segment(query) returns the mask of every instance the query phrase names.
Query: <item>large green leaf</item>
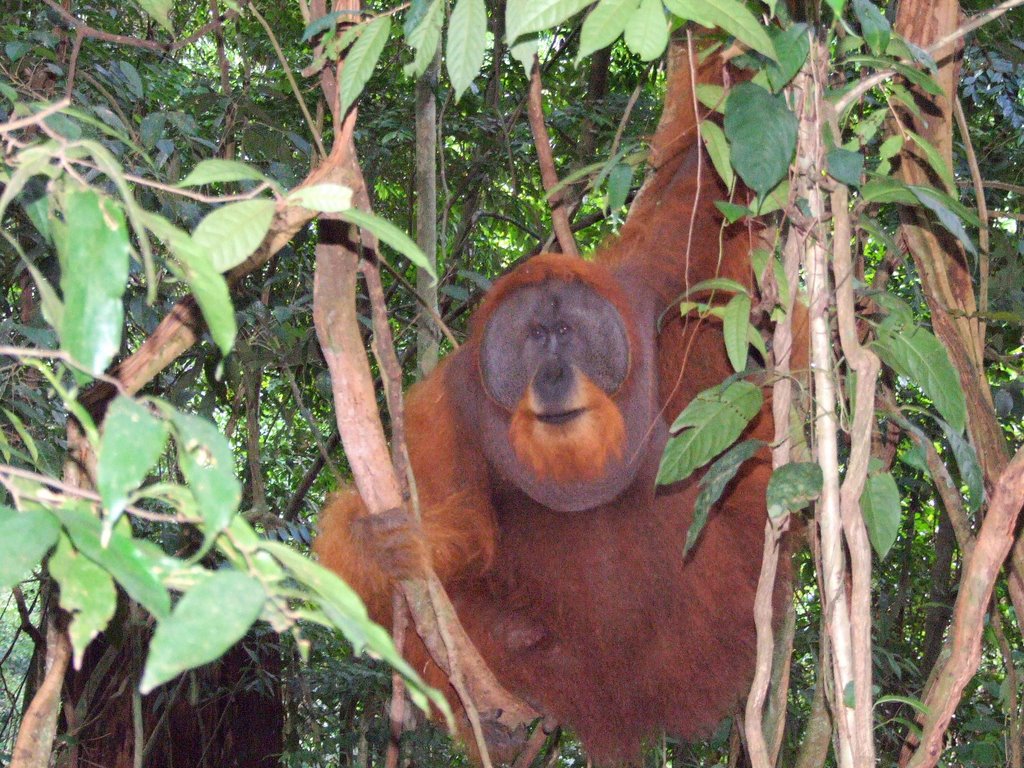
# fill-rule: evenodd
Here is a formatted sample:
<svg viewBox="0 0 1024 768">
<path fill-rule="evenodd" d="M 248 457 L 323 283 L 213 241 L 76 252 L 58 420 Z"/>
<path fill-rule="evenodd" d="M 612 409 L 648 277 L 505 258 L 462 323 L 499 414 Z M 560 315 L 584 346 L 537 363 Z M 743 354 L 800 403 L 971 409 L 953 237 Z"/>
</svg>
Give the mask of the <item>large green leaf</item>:
<svg viewBox="0 0 1024 768">
<path fill-rule="evenodd" d="M 650 61 L 661 56 L 667 46 L 669 38 L 669 28 L 661 0 L 641 0 L 639 7 L 631 14 L 625 26 L 624 39 L 628 48 L 635 53 L 644 61 Z"/>
<path fill-rule="evenodd" d="M 750 82 L 744 82 L 731 89 L 726 103 L 724 123 L 725 133 L 730 142 L 732 164 L 745 183 L 760 196 L 767 194 L 786 176 L 795 151 L 797 134 L 797 120 L 782 96 L 774 96 L 762 87 Z"/>
<path fill-rule="evenodd" d="M 600 0 L 585 18 L 580 35 L 580 45 L 576 60 L 577 65 L 584 58 L 594 52 L 609 46 L 622 34 L 631 16 L 639 7 L 639 0 Z"/>
<path fill-rule="evenodd" d="M 735 183 L 735 173 L 731 163 L 729 146 L 724 133 L 717 123 L 705 119 L 700 126 L 701 136 L 707 149 L 713 165 L 719 176 L 725 184 L 727 189 L 731 192 Z"/>
<path fill-rule="evenodd" d="M 899 492 L 894 477 L 888 472 L 868 476 L 860 501 L 861 510 L 871 543 L 880 558 L 884 558 L 895 542 L 899 530 L 901 511 Z"/>
<path fill-rule="evenodd" d="M 486 44 L 487 18 L 484 0 L 457 0 L 450 18 L 446 44 L 446 66 L 457 101 L 479 72 L 483 64 Z"/>
<path fill-rule="evenodd" d="M 507 41 L 512 44 L 521 36 L 550 29 L 571 17 L 589 5 L 593 0 L 507 0 L 505 23 Z"/>
<path fill-rule="evenodd" d="M 166 616 L 170 609 L 170 598 L 160 579 L 162 567 L 157 560 L 149 555 L 141 543 L 115 529 L 105 547 L 101 540 L 103 533 L 100 520 L 84 507 L 68 505 L 54 509 L 53 513 L 68 532 L 76 549 L 108 571 L 129 596 L 158 618 Z"/>
<path fill-rule="evenodd" d="M 405 678 L 411 698 L 424 711 L 428 711 L 428 700 L 449 718 L 451 710 L 442 694 L 426 685 L 416 672 L 397 651 L 388 632 L 371 620 L 360 598 L 348 585 L 335 574 L 284 545 L 276 542 L 263 541 L 260 548 L 276 557 L 295 579 L 314 591 L 319 606 L 331 624 L 343 632 L 357 654 L 367 650 L 383 659 Z"/>
<path fill-rule="evenodd" d="M 696 542 L 708 519 L 711 507 L 718 501 L 726 487 L 735 476 L 740 466 L 754 455 L 765 443 L 760 440 L 746 440 L 734 446 L 712 464 L 699 482 L 700 491 L 695 502 L 693 519 L 687 533 L 683 556 L 688 553 Z"/>
<path fill-rule="evenodd" d="M 0 505 L 0 589 L 6 590 L 27 576 L 43 557 L 56 543 L 59 532 L 59 525 L 52 515 L 42 510 L 31 510 L 19 513 L 8 507 Z"/>
<path fill-rule="evenodd" d="M 744 4 L 735 0 L 665 0 L 665 4 L 671 12 L 683 19 L 690 20 L 709 28 L 719 28 L 747 46 L 774 61 L 777 57 L 773 44 L 765 29 L 754 15 Z"/>
<path fill-rule="evenodd" d="M 60 587 L 60 606 L 72 615 L 69 632 L 74 652 L 74 663 L 76 668 L 80 668 L 84 652 L 91 641 L 106 628 L 114 614 L 117 602 L 117 595 L 113 581 L 107 571 L 86 557 L 74 550 L 68 537 L 61 535 L 56 549 L 49 561 L 49 572 L 57 581 Z"/>
<path fill-rule="evenodd" d="M 154 633 L 139 690 L 145 694 L 184 671 L 215 660 L 242 638 L 261 613 L 266 597 L 261 583 L 249 575 L 236 571 L 217 571 L 186 592 L 168 617 L 160 621 Z"/>
<path fill-rule="evenodd" d="M 297 188 L 288 194 L 286 199 L 290 205 L 299 205 L 311 210 L 327 213 L 338 213 L 351 207 L 353 195 L 353 190 L 349 187 L 334 183 L 323 183 Z"/>
<path fill-rule="evenodd" d="M 241 499 L 241 486 L 235 474 L 234 459 L 230 444 L 215 425 L 200 417 L 174 410 L 169 415 L 174 428 L 178 452 L 178 461 L 189 487 L 196 499 L 205 525 L 204 532 L 208 541 L 227 526 Z"/>
<path fill-rule="evenodd" d="M 963 433 L 966 422 L 966 403 L 958 374 L 950 361 L 946 350 L 936 337 L 925 329 L 887 320 L 878 328 L 878 336 L 871 346 L 885 363 L 910 382 L 918 386 L 933 403 L 938 411 L 957 433 Z"/>
<path fill-rule="evenodd" d="M 698 394 L 677 418 L 671 428 L 672 433 L 680 432 L 669 440 L 661 460 L 657 478 L 658 484 L 670 484 L 687 478 L 696 469 L 724 450 L 736 440 L 760 409 L 763 397 L 759 388 L 747 381 L 736 381 L 726 387 L 716 386 Z"/>
<path fill-rule="evenodd" d="M 201 161 L 177 186 L 182 187 L 199 186 L 216 183 L 235 182 L 245 180 L 261 182 L 266 182 L 267 178 L 260 171 L 245 163 L 233 160 L 213 158 Z"/>
<path fill-rule="evenodd" d="M 806 60 L 810 49 L 810 38 L 807 25 L 800 23 L 785 29 L 773 28 L 772 37 L 774 48 L 778 56 L 778 62 L 769 62 L 765 69 L 772 91 L 777 93 L 788 84 L 801 68 Z"/>
<path fill-rule="evenodd" d="M 766 502 L 769 515 L 773 518 L 779 518 L 786 514 L 803 508 L 820 495 L 823 484 L 823 474 L 819 465 L 811 462 L 793 462 L 782 465 L 774 470 L 766 490 Z"/>
<path fill-rule="evenodd" d="M 727 354 L 735 372 L 742 372 L 746 368 L 749 346 L 749 338 L 751 299 L 746 293 L 736 293 L 726 305 L 723 312 L 723 332 Z"/>
<path fill-rule="evenodd" d="M 373 214 L 352 207 L 341 214 L 342 218 L 365 229 L 409 259 L 415 266 L 426 271 L 430 276 L 436 280 L 436 272 L 418 245 L 404 232 L 388 221 Z"/>
<path fill-rule="evenodd" d="M 110 406 L 103 424 L 103 431 L 98 450 L 97 486 L 110 521 L 116 520 L 123 511 L 130 494 L 143 483 L 146 476 L 162 455 L 167 442 L 168 430 L 165 422 L 154 417 L 147 408 L 128 397 L 118 396 Z"/>
<path fill-rule="evenodd" d="M 885 52 L 888 46 L 892 31 L 888 21 L 876 5 L 869 0 L 853 0 L 853 9 L 861 27 L 861 31 L 873 54 L 880 56 Z"/>
<path fill-rule="evenodd" d="M 418 77 L 422 75 L 432 60 L 438 48 L 444 17 L 445 3 L 440 0 L 432 0 L 429 4 L 425 2 L 421 3 L 414 2 L 405 23 L 404 28 L 407 43 L 415 50 L 414 61 L 404 67 L 405 74 L 412 77 Z M 418 6 L 422 9 L 422 14 L 413 15 Z"/>
<path fill-rule="evenodd" d="M 275 211 L 275 201 L 266 199 L 255 199 L 229 203 L 213 210 L 202 219 L 192 235 L 194 244 L 207 255 L 216 271 L 224 272 L 243 262 L 259 247 L 271 226 Z"/>
<path fill-rule="evenodd" d="M 104 371 L 120 347 L 124 313 L 122 301 L 129 265 L 129 245 L 124 213 L 119 205 L 89 188 L 69 189 L 64 199 L 64 234 L 58 240 L 61 269 L 60 283 L 64 298 L 64 307 L 60 329 L 62 348 L 90 373 L 98 374 Z"/>
<path fill-rule="evenodd" d="M 366 23 L 364 29 L 345 57 L 345 65 L 342 69 L 340 90 L 341 110 L 344 114 L 358 97 L 369 80 L 390 35 L 391 19 L 390 15 L 382 15 Z"/>
<path fill-rule="evenodd" d="M 224 355 L 228 354 L 233 346 L 237 328 L 229 290 L 223 277 L 214 267 L 208 255 L 198 248 L 189 234 L 177 228 L 160 215 L 144 211 L 141 215 L 146 227 L 157 237 L 167 245 L 177 260 L 182 276 L 189 285 L 206 321 L 213 339 Z"/>
</svg>

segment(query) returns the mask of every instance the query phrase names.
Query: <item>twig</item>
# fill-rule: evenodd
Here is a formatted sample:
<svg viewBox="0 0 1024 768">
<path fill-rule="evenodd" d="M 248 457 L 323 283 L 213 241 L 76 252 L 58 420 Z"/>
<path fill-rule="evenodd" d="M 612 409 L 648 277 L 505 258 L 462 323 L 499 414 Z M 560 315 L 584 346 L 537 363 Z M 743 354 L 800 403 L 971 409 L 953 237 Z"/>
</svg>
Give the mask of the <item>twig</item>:
<svg viewBox="0 0 1024 768">
<path fill-rule="evenodd" d="M 567 211 L 564 205 L 563 189 L 551 194 L 559 182 L 543 114 L 541 73 L 539 62 L 535 54 L 531 77 L 528 104 L 528 115 L 538 156 L 539 165 L 544 188 L 549 194 L 548 198 L 551 209 L 553 227 L 563 254 L 579 257 L 579 252 L 572 234 Z"/>
<path fill-rule="evenodd" d="M 248 10 L 252 13 L 264 30 L 275 52 L 290 86 L 294 97 L 306 121 L 312 138 L 321 158 L 327 157 L 327 153 L 324 147 L 320 133 L 309 111 L 290 66 L 270 26 L 266 20 L 259 12 L 253 3 L 249 3 Z"/>
<path fill-rule="evenodd" d="M 55 489 L 66 495 L 86 500 L 98 504 L 102 504 L 102 500 L 98 493 L 68 483 L 48 476 L 0 463 L 0 483 L 3 483 L 5 478 L 18 478 L 32 481 Z M 126 506 L 124 510 L 139 518 L 155 522 L 166 522 L 189 523 L 198 521 L 181 515 L 171 515 L 155 513 L 132 506 Z M 9 488 L 12 496 L 25 495 L 22 488 L 15 490 Z"/>
<path fill-rule="evenodd" d="M 65 109 L 70 105 L 69 99 L 65 98 L 46 106 L 39 111 L 25 117 L 4 123 L 0 123 L 0 134 L 4 134 L 9 133 L 33 126 L 37 125 L 42 122 L 48 117 Z"/>
<path fill-rule="evenodd" d="M 43 2 L 79 33 L 86 37 L 125 46 L 140 48 L 160 53 L 166 53 L 169 48 L 167 44 L 149 40 L 145 40 L 135 37 L 114 34 L 95 29 L 73 15 L 53 0 L 43 0 Z"/>
</svg>

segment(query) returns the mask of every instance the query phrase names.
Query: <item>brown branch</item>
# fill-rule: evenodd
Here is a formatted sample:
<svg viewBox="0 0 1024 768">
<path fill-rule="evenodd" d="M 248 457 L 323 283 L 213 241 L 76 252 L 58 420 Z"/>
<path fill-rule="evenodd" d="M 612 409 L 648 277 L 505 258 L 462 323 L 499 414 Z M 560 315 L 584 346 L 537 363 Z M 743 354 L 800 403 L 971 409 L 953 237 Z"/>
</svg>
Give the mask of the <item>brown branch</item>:
<svg viewBox="0 0 1024 768">
<path fill-rule="evenodd" d="M 551 209 L 553 227 L 563 254 L 579 257 L 579 252 L 572 234 L 567 209 L 564 203 L 564 194 L 561 188 L 553 193 L 559 182 L 543 114 L 541 73 L 539 62 L 535 55 L 531 76 L 528 104 L 528 115 L 538 156 L 538 160 L 543 184 Z"/>
<path fill-rule="evenodd" d="M 924 700 L 928 713 L 925 717 L 920 746 L 909 763 L 910 768 L 931 768 L 937 763 L 943 748 L 943 738 L 966 685 L 977 671 L 981 654 L 981 636 L 984 629 L 984 616 L 990 602 L 994 583 L 1013 543 L 1015 526 L 1024 500 L 1024 448 L 1012 459 L 997 481 L 989 508 L 978 535 L 974 549 L 966 563 L 955 604 L 951 629 L 950 655 L 942 665 Z"/>
<path fill-rule="evenodd" d="M 71 647 L 66 632 L 51 619 L 47 629 L 46 672 L 43 681 L 24 715 L 15 745 L 10 768 L 43 768 L 48 765 L 56 729 L 56 723 L 60 700 L 60 693 L 71 655 Z"/>
<path fill-rule="evenodd" d="M 31 616 L 31 612 L 25 601 L 24 594 L 20 586 L 13 586 L 12 593 L 15 599 L 17 609 L 21 622 L 21 629 L 27 633 L 37 648 L 42 648 L 46 645 L 42 634 L 32 621 Z"/>
<path fill-rule="evenodd" d="M 59 16 L 81 36 L 106 42 L 153 51 L 159 53 L 165 53 L 170 49 L 167 44 L 133 37 L 109 33 L 93 28 L 61 6 L 53 0 L 42 0 L 45 4 Z"/>
<path fill-rule="evenodd" d="M 360 251 L 376 253 L 376 239 L 367 233 L 362 236 L 337 221 L 323 220 L 314 281 L 314 321 L 324 356 L 330 369 L 339 433 L 360 494 L 370 514 L 407 507 L 391 460 L 379 417 L 369 364 L 358 323 L 355 304 L 356 272 Z M 468 713 L 474 706 L 486 719 L 487 727 L 511 744 L 525 738 L 525 726 L 537 717 L 531 709 L 505 691 L 491 673 L 459 623 L 455 611 L 436 576 L 430 575 L 427 579 L 402 582 L 402 588 L 417 629 L 431 655 L 458 690 Z M 354 192 L 354 205 L 368 211 L 369 195 L 357 160 L 352 136 L 357 112 L 353 109 L 347 116 L 335 148 Z M 386 355 L 385 345 L 393 350 L 386 322 L 379 324 L 378 351 Z M 400 399 L 400 385 L 388 384 L 389 395 Z M 370 286 L 374 278 L 367 272 Z"/>
</svg>

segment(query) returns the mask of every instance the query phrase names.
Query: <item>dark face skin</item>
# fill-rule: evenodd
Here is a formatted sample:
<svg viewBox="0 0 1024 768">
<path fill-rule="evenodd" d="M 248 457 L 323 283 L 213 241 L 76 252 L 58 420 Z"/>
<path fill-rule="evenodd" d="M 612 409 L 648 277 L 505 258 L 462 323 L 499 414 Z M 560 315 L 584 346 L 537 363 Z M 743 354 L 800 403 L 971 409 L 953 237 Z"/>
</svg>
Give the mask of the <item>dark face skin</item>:
<svg viewBox="0 0 1024 768">
<path fill-rule="evenodd" d="M 623 321 L 613 305 L 580 281 L 550 280 L 521 288 L 497 310 L 486 326 L 481 351 L 481 374 L 489 395 L 506 410 L 513 411 L 530 386 L 539 419 L 551 423 L 566 423 L 579 415 L 579 407 L 574 396 L 579 386 L 579 374 L 583 374 L 608 395 L 613 396 L 622 385 L 629 371 L 630 355 L 628 339 Z"/>
<path fill-rule="evenodd" d="M 615 306 L 582 280 L 551 279 L 521 287 L 508 296 L 489 319 L 480 339 L 478 378 L 486 398 L 477 411 L 472 429 L 478 434 L 486 458 L 506 481 L 545 507 L 558 512 L 582 511 L 609 502 L 621 494 L 634 480 L 657 414 L 655 374 L 651 369 L 654 351 L 645 334 L 632 337 L 626 329 L 638 320 L 624 318 Z M 513 414 L 524 409 L 547 429 L 563 431 L 570 453 L 576 445 L 574 430 L 584 429 L 588 418 L 594 419 L 594 391 L 618 411 L 625 423 L 625 433 L 613 456 L 607 457 L 598 474 L 581 473 L 556 479 L 522 463 L 509 438 Z M 641 340 L 637 349 L 630 343 L 633 337 Z M 589 447 L 582 448 L 586 456 L 593 454 Z"/>
</svg>

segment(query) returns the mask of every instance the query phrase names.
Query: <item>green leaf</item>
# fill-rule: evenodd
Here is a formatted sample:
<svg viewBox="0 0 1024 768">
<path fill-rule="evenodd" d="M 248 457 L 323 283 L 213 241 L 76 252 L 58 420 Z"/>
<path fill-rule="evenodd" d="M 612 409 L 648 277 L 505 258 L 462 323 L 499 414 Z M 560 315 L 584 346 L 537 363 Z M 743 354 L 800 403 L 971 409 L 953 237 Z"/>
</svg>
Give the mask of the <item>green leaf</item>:
<svg viewBox="0 0 1024 768">
<path fill-rule="evenodd" d="M 861 189 L 860 194 L 863 201 L 867 203 L 897 203 L 914 206 L 918 204 L 917 198 L 905 183 L 890 177 L 879 177 L 868 181 Z"/>
<path fill-rule="evenodd" d="M 919 201 L 926 207 L 934 213 L 940 224 L 956 237 L 970 254 L 977 256 L 977 250 L 959 215 L 948 205 L 950 198 L 937 190 L 918 186 L 911 186 L 910 189 Z"/>
<path fill-rule="evenodd" d="M 302 206 L 310 210 L 326 213 L 339 213 L 349 209 L 352 204 L 353 191 L 349 187 L 334 183 L 324 183 L 303 187 L 299 187 L 288 194 L 286 199 L 289 204 Z"/>
<path fill-rule="evenodd" d="M 324 32 L 335 29 L 338 20 L 343 16 L 351 16 L 353 11 L 334 11 L 326 14 L 315 19 L 307 25 L 302 35 L 301 42 L 305 42 Z"/>
<path fill-rule="evenodd" d="M 20 513 L 8 507 L 0 505 L 0 589 L 6 590 L 15 585 L 29 574 L 56 542 L 59 532 L 59 526 L 53 516 L 42 510 L 32 510 Z"/>
<path fill-rule="evenodd" d="M 119 60 L 117 63 L 121 73 L 128 85 L 129 89 L 136 100 L 141 99 L 144 94 L 144 89 L 142 81 L 138 71 L 131 63 L 125 60 Z"/>
<path fill-rule="evenodd" d="M 720 290 L 729 292 L 746 294 L 748 290 L 746 286 L 739 282 L 729 278 L 720 277 L 718 278 L 711 278 L 697 283 L 689 288 L 686 292 L 685 296 L 692 296 L 701 293 Z"/>
<path fill-rule="evenodd" d="M 184 279 L 189 285 L 199 305 L 214 341 L 226 356 L 231 350 L 237 330 L 230 293 L 223 277 L 213 266 L 209 256 L 198 248 L 190 236 L 157 214 L 142 211 L 142 219 L 146 227 L 157 237 L 166 244 L 176 258 Z"/>
<path fill-rule="evenodd" d="M 31 432 L 26 428 L 21 418 L 14 412 L 6 408 L 0 408 L 6 416 L 15 430 L 25 447 L 33 464 L 38 466 L 39 460 L 39 451 Z"/>
<path fill-rule="evenodd" d="M 129 269 L 129 241 L 123 210 L 117 203 L 87 188 L 69 189 L 64 199 L 65 233 L 58 240 L 61 269 L 60 285 L 64 298 L 64 309 L 61 327 L 61 347 L 89 372 L 95 375 L 103 372 L 120 348 L 124 312 L 122 300 Z"/>
<path fill-rule="evenodd" d="M 899 531 L 901 512 L 899 492 L 895 480 L 889 472 L 868 476 L 860 500 L 861 510 L 871 543 L 880 558 L 884 559 L 894 543 Z"/>
<path fill-rule="evenodd" d="M 345 58 L 345 65 L 342 70 L 340 90 L 341 114 L 346 113 L 361 93 L 370 78 L 390 35 L 391 19 L 387 14 L 366 23 L 360 37 L 353 45 Z"/>
<path fill-rule="evenodd" d="M 342 218 L 368 231 L 406 257 L 417 267 L 426 271 L 430 276 L 436 280 L 436 272 L 418 245 L 404 232 L 388 221 L 368 212 L 352 208 L 341 213 Z"/>
<path fill-rule="evenodd" d="M 912 131 L 908 131 L 909 136 L 924 154 L 931 168 L 942 182 L 947 194 L 956 188 L 953 172 L 946 160 L 935 146 L 924 138 Z"/>
<path fill-rule="evenodd" d="M 776 519 L 805 507 L 820 495 L 823 484 L 823 475 L 819 465 L 811 462 L 794 462 L 780 466 L 774 470 L 766 490 L 766 498 L 769 517 Z"/>
<path fill-rule="evenodd" d="M 827 155 L 828 174 L 838 181 L 848 186 L 859 187 L 864 166 L 864 156 L 859 152 L 855 152 L 839 147 L 830 150 Z"/>
<path fill-rule="evenodd" d="M 260 182 L 265 182 L 269 180 L 261 172 L 249 165 L 238 161 L 213 158 L 202 161 L 181 181 L 176 186 L 180 188 L 199 186 L 218 183 L 226 183 L 246 180 Z"/>
<path fill-rule="evenodd" d="M 534 60 L 538 56 L 540 40 L 537 35 L 524 38 L 509 47 L 510 56 L 516 61 L 520 63 L 523 68 L 527 78 L 531 77 Z"/>
<path fill-rule="evenodd" d="M 146 407 L 127 397 L 118 396 L 110 406 L 103 423 L 103 431 L 98 450 L 97 487 L 107 513 L 108 526 L 115 522 L 127 505 L 130 494 L 139 487 L 163 453 L 167 442 L 168 430 L 166 423 L 152 415 Z"/>
<path fill-rule="evenodd" d="M 875 4 L 867 0 L 853 0 L 853 10 L 860 24 L 862 34 L 874 54 L 879 57 L 886 52 L 891 35 L 891 27 L 888 21 Z"/>
<path fill-rule="evenodd" d="M 610 211 L 617 210 L 625 205 L 631 188 L 634 171 L 633 167 L 626 163 L 617 163 L 608 174 L 607 193 L 607 205 Z"/>
<path fill-rule="evenodd" d="M 49 572 L 57 581 L 60 587 L 60 606 L 72 615 L 69 632 L 74 652 L 74 668 L 80 668 L 85 650 L 93 639 L 106 628 L 114 614 L 117 602 L 117 595 L 113 581 L 107 571 L 73 549 L 68 537 L 61 535 L 55 551 L 48 564 Z"/>
<path fill-rule="evenodd" d="M 641 0 L 639 7 L 629 16 L 624 32 L 624 39 L 628 48 L 644 61 L 650 61 L 661 56 L 667 46 L 669 37 L 669 28 L 661 0 Z"/>
<path fill-rule="evenodd" d="M 190 489 L 198 502 L 200 513 L 206 526 L 204 532 L 207 542 L 225 528 L 238 508 L 241 497 L 241 487 L 234 470 L 234 459 L 230 444 L 217 427 L 203 418 L 168 408 L 170 418 L 174 428 L 178 452 L 178 461 Z"/>
<path fill-rule="evenodd" d="M 672 424 L 671 432 L 680 434 L 670 438 L 662 457 L 657 479 L 658 484 L 670 484 L 684 479 L 734 442 L 760 410 L 762 399 L 761 390 L 749 382 L 737 381 L 724 388 L 720 386 L 713 387 L 698 394 Z"/>
<path fill-rule="evenodd" d="M 894 134 L 883 141 L 879 148 L 879 158 L 882 160 L 890 159 L 896 156 L 901 151 L 905 141 L 904 137 L 900 134 Z"/>
<path fill-rule="evenodd" d="M 161 570 L 160 563 L 145 552 L 138 541 L 114 529 L 106 547 L 101 544 L 102 528 L 100 520 L 84 507 L 67 505 L 52 510 L 70 536 L 75 548 L 109 572 L 129 596 L 158 618 L 166 616 L 170 609 L 170 597 L 160 581 Z"/>
<path fill-rule="evenodd" d="M 760 86 L 747 82 L 734 87 L 728 97 L 725 110 L 724 129 L 731 146 L 732 164 L 745 183 L 761 197 L 777 185 L 786 176 L 795 151 L 797 134 L 797 121 L 782 96 L 774 96 Z"/>
<path fill-rule="evenodd" d="M 934 335 L 923 328 L 888 321 L 879 326 L 878 337 L 871 345 L 881 359 L 901 376 L 919 387 L 934 404 L 941 415 L 955 430 L 958 434 L 964 431 L 966 420 L 966 405 L 958 374 L 950 361 L 945 348 Z"/>
<path fill-rule="evenodd" d="M 723 331 L 726 349 L 731 364 L 735 372 L 741 372 L 746 369 L 749 345 L 749 337 L 748 330 L 750 322 L 751 298 L 745 293 L 736 293 L 724 308 L 723 321 Z"/>
<path fill-rule="evenodd" d="M 509 44 L 516 42 L 521 36 L 550 29 L 568 19 L 589 5 L 593 0 L 508 0 L 506 7 L 505 25 L 506 29 L 506 39 Z"/>
<path fill-rule="evenodd" d="M 486 44 L 487 18 L 484 0 L 457 0 L 449 21 L 446 46 L 446 66 L 457 101 L 479 72 L 483 64 Z"/>
<path fill-rule="evenodd" d="M 979 509 L 984 498 L 984 479 L 977 455 L 972 445 L 963 437 L 962 433 L 955 430 L 945 421 L 941 419 L 936 419 L 942 429 L 951 448 L 956 461 L 961 480 L 967 487 L 967 498 L 965 509 L 968 513 L 974 513 Z"/>
<path fill-rule="evenodd" d="M 580 45 L 576 60 L 577 65 L 586 57 L 595 51 L 608 47 L 623 33 L 630 18 L 639 6 L 639 0 L 600 0 L 585 18 L 580 35 Z"/>
<path fill-rule="evenodd" d="M 194 244 L 207 254 L 214 269 L 222 273 L 242 263 L 259 247 L 271 226 L 275 211 L 274 200 L 255 199 L 229 203 L 215 209 L 205 216 L 192 234 Z"/>
<path fill-rule="evenodd" d="M 777 55 L 771 40 L 761 23 L 744 5 L 736 0 L 665 0 L 665 4 L 671 12 L 683 19 L 691 20 L 705 27 L 712 28 L 718 27 L 748 47 L 760 53 L 773 61 L 777 61 Z"/>
<path fill-rule="evenodd" d="M 444 16 L 445 4 L 440 0 L 433 0 L 428 4 L 422 3 L 422 15 L 415 19 L 412 10 L 406 19 L 405 27 L 406 41 L 415 52 L 414 61 L 404 67 L 404 73 L 416 79 L 423 74 L 433 59 L 438 48 Z M 417 9 L 417 3 L 413 3 L 413 9 Z"/>
<path fill-rule="evenodd" d="M 751 216 L 755 215 L 754 211 L 745 206 L 724 201 L 715 201 L 715 206 L 723 215 L 727 223 L 732 224 L 747 216 Z"/>
<path fill-rule="evenodd" d="M 170 20 L 169 15 L 173 7 L 173 0 L 138 0 L 139 6 L 159 24 L 166 31 L 173 34 L 174 30 Z"/>
<path fill-rule="evenodd" d="M 699 83 L 696 87 L 696 94 L 700 103 L 709 109 L 718 113 L 723 113 L 726 96 L 724 86 L 712 83 Z"/>
<path fill-rule="evenodd" d="M 718 501 L 726 487 L 731 481 L 741 465 L 766 444 L 760 440 L 746 440 L 734 446 L 712 464 L 699 482 L 700 491 L 695 502 L 693 519 L 688 530 L 683 553 L 685 557 L 695 544 L 708 519 L 711 507 Z"/>
<path fill-rule="evenodd" d="M 773 45 L 778 57 L 778 62 L 769 62 L 765 68 L 766 73 L 773 92 L 778 92 L 791 81 L 806 61 L 810 48 L 810 40 L 807 24 L 800 23 L 785 29 L 773 28 L 772 35 Z"/>
<path fill-rule="evenodd" d="M 284 545 L 276 542 L 265 541 L 261 543 L 262 549 L 277 558 L 292 574 L 296 580 L 311 589 L 319 599 L 319 606 L 333 626 L 342 631 L 357 653 L 368 650 L 383 659 L 404 677 L 408 684 L 411 697 L 418 707 L 428 712 L 428 699 L 450 718 L 450 708 L 445 699 L 439 692 L 427 686 L 416 672 L 397 651 L 389 634 L 369 618 L 364 605 L 356 593 L 335 574 Z"/>
<path fill-rule="evenodd" d="M 826 0 L 826 2 L 833 12 L 836 19 L 842 19 L 846 0 Z"/>
<path fill-rule="evenodd" d="M 703 120 L 700 125 L 700 132 L 714 167 L 719 176 L 725 184 L 727 189 L 731 192 L 735 183 L 735 174 L 730 159 L 730 149 L 724 133 L 717 123 L 709 120 Z"/>
<path fill-rule="evenodd" d="M 159 622 L 152 639 L 140 688 L 141 693 L 146 694 L 184 671 L 214 661 L 241 639 L 260 615 L 266 598 L 262 585 L 253 577 L 237 571 L 217 571 L 184 594 L 170 615 Z"/>
</svg>

